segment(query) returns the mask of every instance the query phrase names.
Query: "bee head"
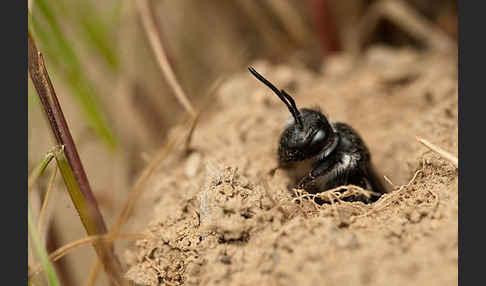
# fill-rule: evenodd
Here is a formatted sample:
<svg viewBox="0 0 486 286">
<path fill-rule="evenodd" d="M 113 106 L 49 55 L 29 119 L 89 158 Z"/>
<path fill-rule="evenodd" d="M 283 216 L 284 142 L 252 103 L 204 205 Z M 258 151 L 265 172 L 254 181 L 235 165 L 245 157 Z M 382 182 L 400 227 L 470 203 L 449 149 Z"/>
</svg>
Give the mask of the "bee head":
<svg viewBox="0 0 486 286">
<path fill-rule="evenodd" d="M 305 109 L 298 109 L 293 98 L 284 91 L 277 88 L 251 67 L 249 67 L 249 71 L 258 79 L 270 88 L 287 106 L 292 116 L 281 136 L 280 141 L 278 154 L 280 162 L 290 162 L 306 160 L 318 154 L 324 150 L 324 157 L 330 154 L 336 147 L 339 139 L 336 133 L 327 119 L 322 113 L 317 110 Z"/>
</svg>

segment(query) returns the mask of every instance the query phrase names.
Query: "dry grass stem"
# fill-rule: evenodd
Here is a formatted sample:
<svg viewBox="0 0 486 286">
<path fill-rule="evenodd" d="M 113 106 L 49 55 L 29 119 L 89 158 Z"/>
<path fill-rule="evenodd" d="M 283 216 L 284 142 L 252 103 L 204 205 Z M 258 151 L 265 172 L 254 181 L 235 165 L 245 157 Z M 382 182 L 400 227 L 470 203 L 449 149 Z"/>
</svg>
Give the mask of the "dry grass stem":
<svg viewBox="0 0 486 286">
<path fill-rule="evenodd" d="M 48 73 L 42 54 L 37 48 L 29 29 L 28 34 L 28 72 L 38 95 L 47 118 L 53 135 L 58 145 L 63 147 L 58 148 L 54 153 L 59 168 L 72 201 L 75 206 L 84 227 L 88 235 L 98 235 L 107 233 L 106 225 L 90 186 L 89 182 L 69 128 Z M 97 254 L 103 263 L 106 272 L 110 278 L 112 285 L 126 285 L 127 281 L 122 277 L 123 270 L 120 263 L 114 252 L 114 248 L 107 248 L 94 242 L 93 246 Z"/>
<path fill-rule="evenodd" d="M 145 184 L 154 173 L 161 163 L 175 148 L 181 144 L 186 134 L 180 132 L 176 137 L 165 144 L 157 153 L 153 159 L 142 172 L 132 188 L 129 197 L 125 203 L 120 214 L 111 229 L 109 235 L 115 237 L 119 234 L 123 226 L 131 215 L 137 202 L 143 193 Z M 93 285 L 99 273 L 100 267 L 100 261 L 98 259 L 95 265 L 91 269 L 89 278 L 86 285 Z M 192 127 L 196 118 L 186 118 L 184 125 L 191 124 Z"/>
<path fill-rule="evenodd" d="M 194 132 L 200 120 L 201 114 L 207 110 L 210 104 L 214 104 L 214 97 L 221 86 L 225 82 L 229 76 L 221 76 L 214 80 L 213 82 L 206 92 L 202 103 L 197 109 L 196 114 L 193 119 L 192 123 L 190 127 L 190 130 L 186 138 L 184 145 L 184 154 L 188 155 L 191 151 L 190 143 L 191 143 Z"/>
<path fill-rule="evenodd" d="M 144 29 L 153 51 L 157 59 L 159 67 L 161 70 L 173 92 L 176 97 L 181 104 L 191 116 L 195 117 L 196 113 L 191 103 L 179 83 L 171 67 L 167 57 L 167 52 L 164 48 L 161 37 L 156 24 L 154 16 L 149 3 L 150 0 L 135 0 L 136 8 L 139 13 Z"/>
<path fill-rule="evenodd" d="M 184 149 L 183 153 L 187 155 L 188 154 L 191 152 L 190 142 L 191 144 L 193 134 L 196 128 L 200 118 L 201 112 L 202 111 L 198 111 L 195 116 L 193 121 L 190 127 L 189 133 L 187 135 L 186 139 L 184 143 Z"/>
<path fill-rule="evenodd" d="M 177 146 L 182 143 L 182 141 L 186 134 L 182 132 L 176 135 L 176 137 L 165 144 L 157 153 L 154 158 L 142 172 L 140 176 L 135 183 L 125 204 L 120 214 L 115 223 L 110 231 L 111 235 L 118 235 L 123 225 L 130 216 L 131 215 L 135 205 L 145 189 L 144 186 L 147 181 L 154 173 L 161 163 L 170 153 Z M 194 121 L 196 118 L 189 119 L 189 124 L 194 125 Z M 188 125 L 187 121 L 184 125 Z"/>
<path fill-rule="evenodd" d="M 398 188 L 397 184 L 396 186 L 385 174 L 384 178 L 386 182 L 392 186 L 394 190 Z"/>
<path fill-rule="evenodd" d="M 124 234 L 113 238 L 106 234 L 104 235 L 95 235 L 86 237 L 67 244 L 57 249 L 50 254 L 49 255 L 49 259 L 51 262 L 55 262 L 74 250 L 78 247 L 96 242 L 101 242 L 108 243 L 114 240 L 133 240 L 147 238 L 150 236 L 146 234 Z M 30 268 L 29 274 L 29 278 L 37 274 L 43 270 L 41 265 L 37 265 Z"/>
<path fill-rule="evenodd" d="M 52 193 L 53 187 L 55 180 L 57 172 L 57 166 L 55 166 L 53 170 L 53 172 L 49 180 L 48 186 L 47 189 L 42 206 L 40 210 L 37 225 L 38 233 L 39 233 L 42 238 L 43 236 L 43 231 L 42 227 L 44 223 L 46 214 L 47 207 L 51 193 Z"/>
<path fill-rule="evenodd" d="M 458 168 L 458 158 L 454 156 L 450 153 L 446 151 L 434 144 L 433 144 L 427 140 L 416 136 L 416 140 L 431 150 L 435 152 L 443 158 L 450 162 L 451 163 L 456 167 L 454 168 Z"/>
<path fill-rule="evenodd" d="M 96 284 L 95 283 L 102 268 L 102 265 L 98 258 L 97 260 L 96 258 L 96 262 L 92 268 L 91 267 L 90 273 L 86 282 L 84 285 L 88 286 L 92 286 Z"/>
</svg>

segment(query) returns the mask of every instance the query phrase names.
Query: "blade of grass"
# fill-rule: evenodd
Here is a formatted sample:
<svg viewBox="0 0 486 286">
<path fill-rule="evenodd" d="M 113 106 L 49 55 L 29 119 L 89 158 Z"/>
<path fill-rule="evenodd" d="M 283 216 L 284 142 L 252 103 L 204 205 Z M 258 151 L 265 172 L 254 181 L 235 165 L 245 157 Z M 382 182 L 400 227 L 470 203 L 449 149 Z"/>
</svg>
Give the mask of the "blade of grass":
<svg viewBox="0 0 486 286">
<path fill-rule="evenodd" d="M 56 285 L 60 285 L 60 283 L 54 268 L 49 259 L 47 253 L 40 240 L 31 217 L 30 205 L 29 203 L 28 210 L 28 229 L 34 249 L 41 261 L 42 266 L 45 271 L 46 278 L 48 282 L 48 285 L 54 286 Z M 30 282 L 30 277 L 29 280 Z"/>
<path fill-rule="evenodd" d="M 47 152 L 43 159 L 34 169 L 29 175 L 28 180 L 28 193 L 30 196 L 30 193 L 34 184 L 46 168 L 54 156 L 55 155 L 51 152 Z M 31 259 L 31 253 L 32 255 L 31 247 L 28 248 L 29 254 L 29 259 Z M 29 282 L 31 282 L 30 279 Z"/>
<path fill-rule="evenodd" d="M 94 198 L 91 200 L 86 199 L 83 194 L 68 161 L 62 147 L 62 149 L 55 153 L 55 158 L 69 193 L 88 235 L 105 234 L 107 230 L 100 212 L 97 208 L 97 204 Z M 93 245 L 93 246 L 105 269 L 110 278 L 115 281 L 116 285 L 123 285 L 122 275 L 123 271 L 119 262 L 114 253 L 112 245 L 97 241 Z"/>
<path fill-rule="evenodd" d="M 37 16 L 29 13 L 29 31 L 34 30 L 42 44 L 45 47 L 50 59 L 55 64 L 55 68 L 61 71 L 60 73 L 65 79 L 72 92 L 72 94 L 80 105 L 85 115 L 88 124 L 95 132 L 108 146 L 112 150 L 116 150 L 117 142 L 113 132 L 103 117 L 101 111 L 101 103 L 91 82 L 85 77 L 81 63 L 74 50 L 72 45 L 64 35 L 56 18 L 53 9 L 49 5 L 46 0 L 36 0 L 35 3 L 39 11 L 39 16 L 47 22 L 49 30 L 39 23 L 41 19 L 37 19 Z"/>
<path fill-rule="evenodd" d="M 28 191 L 30 194 L 32 187 L 39 177 L 43 172 L 54 157 L 54 156 L 53 152 L 48 152 L 44 157 L 40 164 L 32 171 L 28 178 Z"/>
<path fill-rule="evenodd" d="M 58 49 L 60 48 L 56 44 L 56 40 L 51 34 L 53 33 L 48 33 L 47 29 L 42 28 L 42 26 L 39 21 L 37 17 L 33 17 L 30 8 L 28 11 L 28 29 L 32 34 L 35 30 L 35 35 L 39 40 L 45 47 L 46 53 L 51 60 L 51 64 L 57 67 L 55 68 L 60 68 L 61 64 L 59 60 L 61 58 L 61 54 L 66 52 Z"/>
<path fill-rule="evenodd" d="M 46 115 L 55 139 L 60 146 L 54 153 L 59 168 L 69 193 L 88 235 L 106 234 L 107 230 L 104 220 L 100 211 L 96 200 L 93 194 L 75 145 L 53 87 L 46 69 L 42 55 L 38 50 L 29 30 L 28 37 L 28 66 L 29 74 L 36 89 L 43 106 Z M 121 265 L 114 253 L 113 247 L 107 247 L 101 243 L 94 243 L 93 246 L 104 265 L 105 271 L 116 285 L 122 285 L 125 281 L 123 278 Z"/>
<path fill-rule="evenodd" d="M 113 43 L 109 28 L 103 21 L 96 8 L 92 6 L 89 1 L 79 1 L 79 8 L 75 15 L 79 17 L 79 23 L 85 40 L 97 52 L 102 56 L 102 58 L 113 73 L 118 72 L 119 66 L 119 62 L 118 55 L 115 50 L 116 44 Z"/>
</svg>

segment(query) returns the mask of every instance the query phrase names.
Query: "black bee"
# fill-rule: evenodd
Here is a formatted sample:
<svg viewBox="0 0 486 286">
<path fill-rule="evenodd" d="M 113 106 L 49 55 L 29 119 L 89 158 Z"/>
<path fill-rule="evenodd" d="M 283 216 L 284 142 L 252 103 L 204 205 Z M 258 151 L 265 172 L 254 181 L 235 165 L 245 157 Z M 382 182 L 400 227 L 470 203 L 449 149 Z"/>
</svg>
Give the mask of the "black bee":
<svg viewBox="0 0 486 286">
<path fill-rule="evenodd" d="M 372 201 L 376 200 L 379 196 L 387 191 L 380 177 L 373 166 L 370 156 L 370 152 L 357 132 L 347 124 L 339 122 L 331 122 L 318 110 L 303 108 L 299 110 L 292 97 L 283 90 L 279 90 L 271 83 L 250 66 L 249 71 L 259 80 L 271 89 L 287 106 L 292 116 L 287 123 L 281 136 L 278 151 L 279 168 L 285 169 L 297 181 L 296 188 L 306 190 L 310 193 L 317 193 L 340 186 L 351 184 L 376 193 Z"/>
</svg>

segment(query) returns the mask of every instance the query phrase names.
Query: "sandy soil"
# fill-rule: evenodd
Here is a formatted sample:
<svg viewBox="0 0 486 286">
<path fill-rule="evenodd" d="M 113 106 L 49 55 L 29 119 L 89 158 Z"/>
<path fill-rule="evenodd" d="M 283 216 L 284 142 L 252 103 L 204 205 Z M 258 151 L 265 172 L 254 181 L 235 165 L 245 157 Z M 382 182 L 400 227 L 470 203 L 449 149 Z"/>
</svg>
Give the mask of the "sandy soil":
<svg viewBox="0 0 486 286">
<path fill-rule="evenodd" d="M 187 157 L 175 151 L 151 180 L 143 201 L 151 202 L 138 212 L 143 213 L 135 222 L 149 234 L 150 238 L 137 241 L 125 254 L 125 261 L 129 266 L 126 277 L 141 285 L 458 285 L 458 174 L 454 166 L 417 142 L 414 136 L 421 136 L 457 156 L 458 141 L 457 106 L 457 55 L 444 55 L 414 51 L 409 49 L 393 50 L 382 47 L 374 47 L 356 61 L 345 55 L 336 55 L 329 60 L 319 76 L 299 67 L 271 66 L 263 62 L 254 63 L 254 67 L 273 82 L 293 95 L 299 107 L 320 106 L 331 120 L 346 122 L 358 130 L 371 150 L 372 158 L 378 169 L 396 185 L 395 190 L 372 204 L 338 201 L 320 206 L 307 199 L 297 200 L 287 186 L 291 181 L 279 170 L 272 176 L 267 174 L 276 164 L 277 142 L 285 121 L 289 116 L 288 111 L 275 95 L 245 71 L 226 82 L 220 89 L 211 112 L 203 118 L 193 137 L 194 151 Z"/>
</svg>

